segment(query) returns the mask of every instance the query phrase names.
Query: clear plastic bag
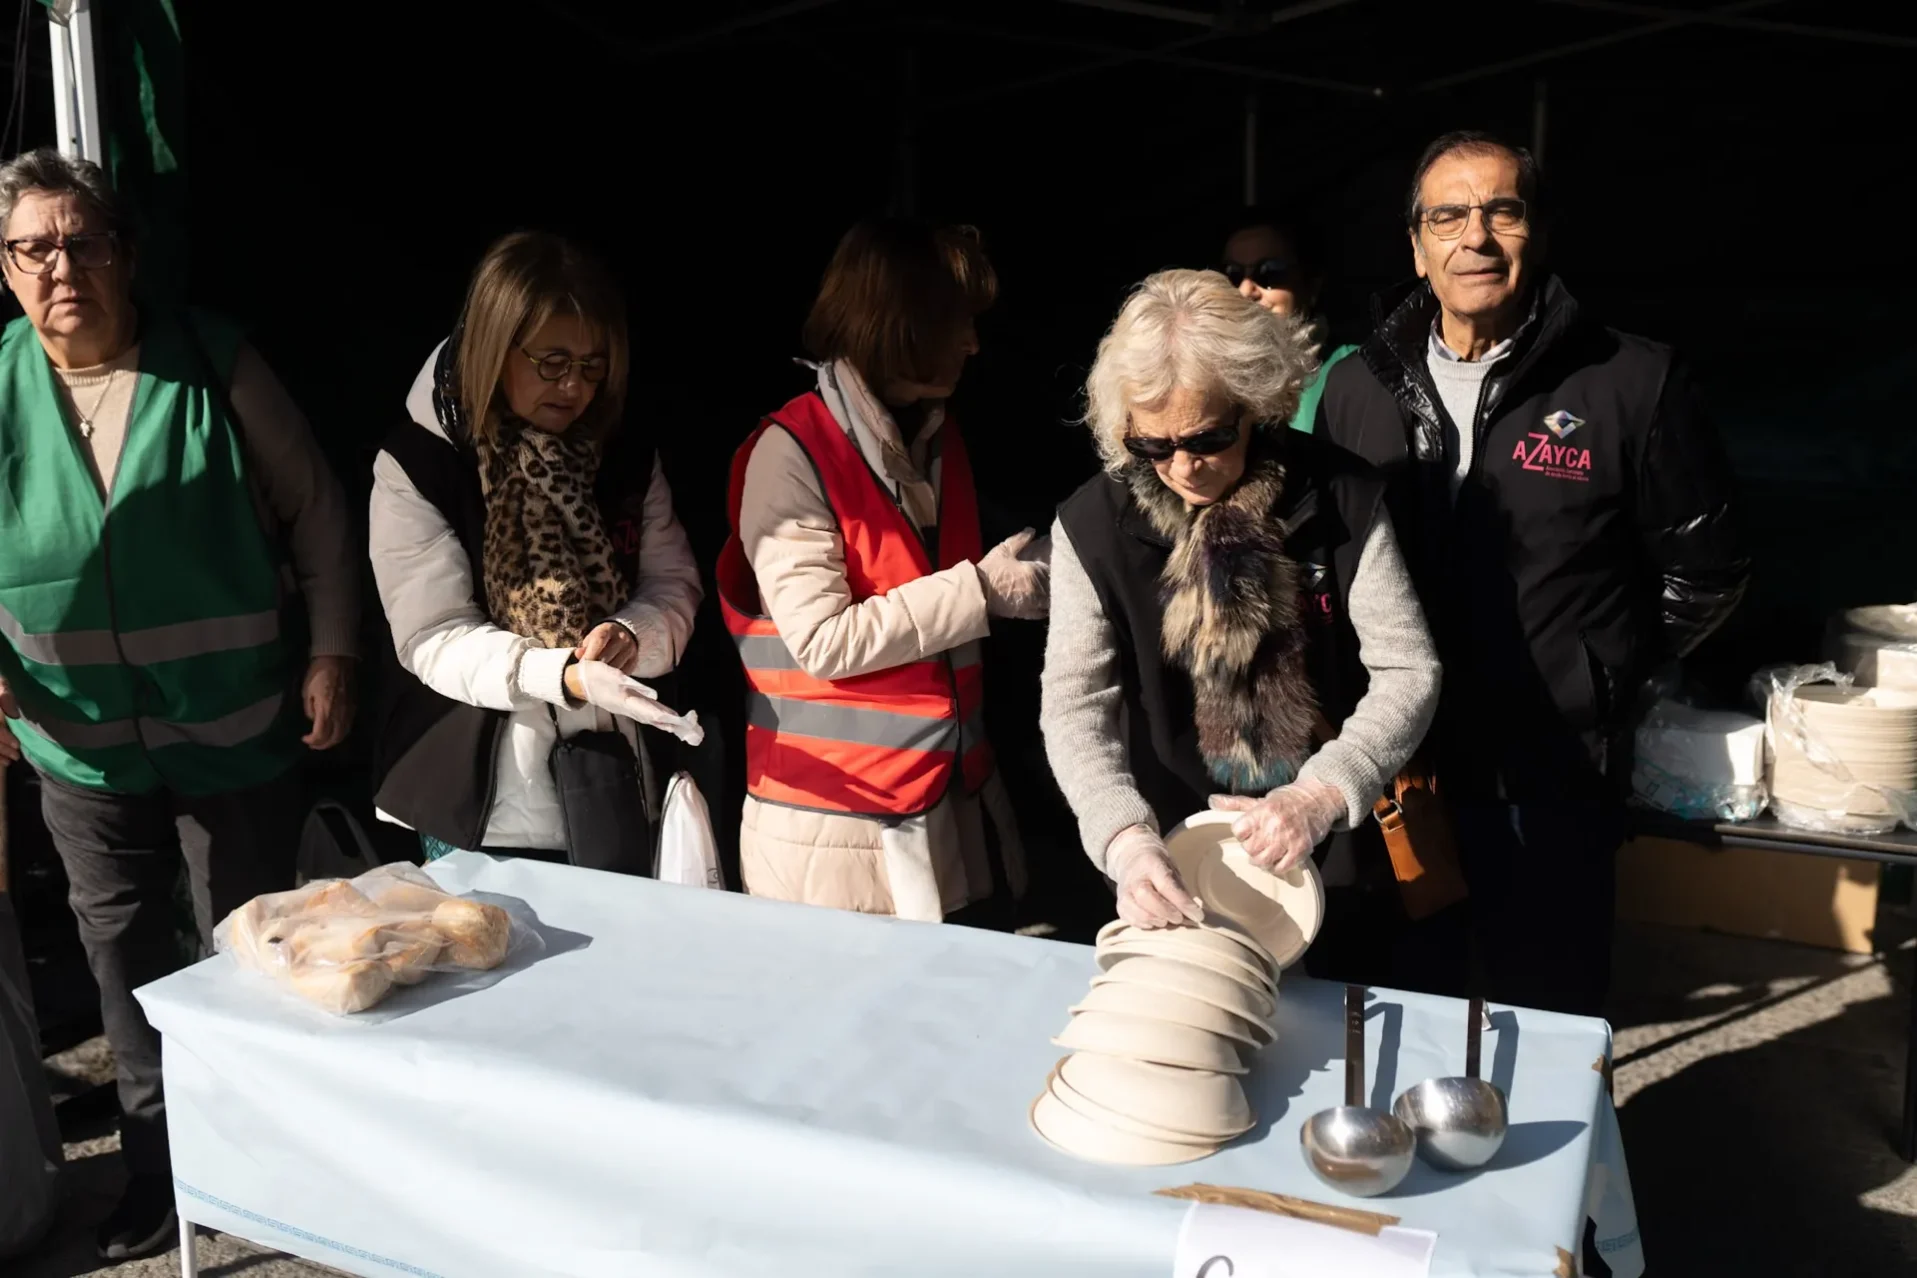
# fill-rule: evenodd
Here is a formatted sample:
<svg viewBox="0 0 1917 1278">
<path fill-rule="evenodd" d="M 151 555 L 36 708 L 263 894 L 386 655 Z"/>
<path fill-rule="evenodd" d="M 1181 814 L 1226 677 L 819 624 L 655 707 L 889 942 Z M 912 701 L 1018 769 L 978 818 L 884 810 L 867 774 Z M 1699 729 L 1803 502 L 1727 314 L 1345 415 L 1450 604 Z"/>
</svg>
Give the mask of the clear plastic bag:
<svg viewBox="0 0 1917 1278">
<path fill-rule="evenodd" d="M 1632 779 L 1634 799 L 1646 806 L 1691 820 L 1751 820 L 1763 811 L 1769 795 L 1764 782 L 1764 724 L 1759 718 L 1732 712 L 1703 710 L 1670 699 L 1659 700 L 1637 728 Z"/>
<path fill-rule="evenodd" d="M 1860 778 L 1810 723 L 1799 691 L 1809 685 L 1828 684 L 1847 689 L 1853 686 L 1853 677 L 1827 662 L 1821 664 L 1766 668 L 1757 674 L 1767 687 L 1767 735 L 1772 814 L 1785 825 L 1816 832 L 1860 834 L 1886 833 L 1901 824 L 1917 829 L 1917 790 Z"/>
<path fill-rule="evenodd" d="M 242 966 L 268 976 L 312 1004 L 337 1015 L 363 1011 L 379 1003 L 394 987 L 417 984 L 434 972 L 481 972 L 495 969 L 510 958 L 544 946 L 538 932 L 500 906 L 446 893 L 419 867 L 401 863 L 382 866 L 352 879 L 323 879 L 286 892 L 258 896 L 227 916 L 215 931 L 216 949 L 231 953 Z"/>
</svg>

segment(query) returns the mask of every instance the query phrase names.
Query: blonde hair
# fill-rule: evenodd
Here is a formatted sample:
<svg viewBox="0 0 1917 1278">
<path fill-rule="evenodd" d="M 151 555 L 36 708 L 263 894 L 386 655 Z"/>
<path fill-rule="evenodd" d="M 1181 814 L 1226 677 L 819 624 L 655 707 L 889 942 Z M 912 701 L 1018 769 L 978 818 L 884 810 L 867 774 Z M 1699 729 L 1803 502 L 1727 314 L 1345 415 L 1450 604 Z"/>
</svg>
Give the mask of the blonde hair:
<svg viewBox="0 0 1917 1278">
<path fill-rule="evenodd" d="M 1180 269 L 1153 273 L 1134 289 L 1101 342 L 1086 386 L 1088 424 L 1107 471 L 1122 471 L 1130 459 L 1123 446 L 1133 406 L 1154 408 L 1180 387 L 1208 394 L 1218 391 L 1251 414 L 1259 429 L 1284 428 L 1297 407 L 1301 392 L 1318 367 L 1316 345 L 1308 327 L 1293 318 L 1274 313 L 1239 293 L 1219 272 Z"/>
<path fill-rule="evenodd" d="M 605 350 L 609 367 L 590 404 L 573 428 L 596 440 L 606 438 L 621 419 L 628 383 L 628 327 L 623 295 L 603 265 L 570 241 L 545 232 L 519 231 L 499 239 L 486 251 L 472 277 L 462 310 L 453 377 L 474 437 L 490 441 L 497 438 L 500 420 L 506 411 L 501 385 L 507 360 L 517 355 L 522 344 L 555 315 L 572 315 L 596 333 Z"/>
</svg>

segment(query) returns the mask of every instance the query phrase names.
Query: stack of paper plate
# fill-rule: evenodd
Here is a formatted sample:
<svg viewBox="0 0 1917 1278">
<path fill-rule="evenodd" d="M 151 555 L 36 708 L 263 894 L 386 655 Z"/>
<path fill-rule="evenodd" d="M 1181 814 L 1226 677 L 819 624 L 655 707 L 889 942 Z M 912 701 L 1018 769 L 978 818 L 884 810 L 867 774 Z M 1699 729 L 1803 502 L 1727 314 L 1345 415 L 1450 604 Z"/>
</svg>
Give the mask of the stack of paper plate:
<svg viewBox="0 0 1917 1278">
<path fill-rule="evenodd" d="M 1099 972 L 1055 1043 L 1074 1051 L 1053 1070 L 1029 1117 L 1039 1135 L 1065 1152 L 1096 1161 L 1137 1165 L 1171 1164 L 1203 1158 L 1251 1128 L 1255 1119 L 1240 1082 L 1251 1053 L 1274 1041 L 1278 971 L 1300 957 L 1323 921 L 1323 885 L 1309 860 L 1281 877 L 1255 866 L 1230 833 L 1231 813 L 1203 813 L 1172 830 L 1165 842 L 1189 890 L 1205 904 L 1205 923 L 1148 931 L 1116 920 L 1100 931 L 1094 956 Z"/>
</svg>

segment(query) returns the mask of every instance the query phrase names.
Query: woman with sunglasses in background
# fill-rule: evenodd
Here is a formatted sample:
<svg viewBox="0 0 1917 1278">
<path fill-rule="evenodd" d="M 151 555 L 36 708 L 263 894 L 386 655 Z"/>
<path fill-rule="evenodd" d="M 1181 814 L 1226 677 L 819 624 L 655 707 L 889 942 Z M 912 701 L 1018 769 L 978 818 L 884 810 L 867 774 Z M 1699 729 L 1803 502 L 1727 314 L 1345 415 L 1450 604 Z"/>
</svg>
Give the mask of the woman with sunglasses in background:
<svg viewBox="0 0 1917 1278">
<path fill-rule="evenodd" d="M 637 728 L 647 724 L 696 745 L 702 734 L 695 717 L 675 715 L 642 680 L 668 675 L 678 663 L 702 595 L 697 567 L 649 438 L 622 426 L 629 373 L 625 302 L 604 267 L 558 236 L 520 231 L 493 244 L 474 273 L 456 330 L 424 362 L 406 400 L 410 421 L 393 432 L 375 462 L 370 517 L 371 560 L 400 668 L 391 672 L 373 772 L 380 814 L 418 830 L 428 859 L 465 847 L 649 873 L 650 865 L 614 864 L 604 823 L 594 846 L 569 846 L 569 826 L 582 826 L 571 785 L 563 798 L 555 781 L 556 749 L 593 747 L 616 782 L 594 798 L 617 832 L 629 833 L 658 813 L 658 781 Z"/>
<path fill-rule="evenodd" d="M 1243 294 L 1275 313 L 1292 317 L 1302 323 L 1319 351 L 1319 370 L 1307 380 L 1290 420 L 1291 427 L 1309 433 L 1314 429 L 1318 402 L 1330 368 L 1359 349 L 1354 343 L 1328 346 L 1328 324 L 1317 311 L 1326 277 L 1321 244 L 1302 218 L 1275 209 L 1247 207 L 1228 225 L 1221 272 Z"/>
<path fill-rule="evenodd" d="M 1437 701 L 1440 668 L 1382 503 L 1383 482 L 1352 455 L 1284 426 L 1316 364 L 1299 323 L 1233 290 L 1217 271 L 1173 270 L 1151 276 L 1134 291 L 1100 345 L 1087 387 L 1088 423 L 1106 469 L 1063 503 L 1053 529 L 1052 608 L 1043 678 L 1041 722 L 1053 771 L 1077 817 L 1085 851 L 1117 885 L 1119 916 L 1142 927 L 1173 925 L 1203 916 L 1168 856 L 1160 832 L 1209 806 L 1239 813 L 1233 828 L 1256 863 L 1284 871 L 1337 831 L 1364 831 L 1374 802 L 1420 741 Z M 1354 838 L 1327 850 L 1325 880 L 1336 889 L 1391 873 L 1380 842 L 1367 850 Z M 1326 934 L 1312 950 L 1312 971 L 1338 979 L 1365 980 L 1366 956 Z"/>
<path fill-rule="evenodd" d="M 802 331 L 817 374 L 814 386 L 765 418 L 735 455 L 728 501 L 733 533 L 722 549 L 717 576 L 723 615 L 743 658 L 749 691 L 740 865 L 751 894 L 906 918 L 1008 928 L 1026 877 L 1008 798 L 985 737 L 980 643 L 994 618 L 1043 619 L 1047 600 L 1045 553 L 1031 529 L 984 548 L 967 444 L 947 405 L 977 344 L 975 317 L 995 299 L 996 277 L 972 229 L 889 218 L 863 221 L 841 238 Z"/>
</svg>

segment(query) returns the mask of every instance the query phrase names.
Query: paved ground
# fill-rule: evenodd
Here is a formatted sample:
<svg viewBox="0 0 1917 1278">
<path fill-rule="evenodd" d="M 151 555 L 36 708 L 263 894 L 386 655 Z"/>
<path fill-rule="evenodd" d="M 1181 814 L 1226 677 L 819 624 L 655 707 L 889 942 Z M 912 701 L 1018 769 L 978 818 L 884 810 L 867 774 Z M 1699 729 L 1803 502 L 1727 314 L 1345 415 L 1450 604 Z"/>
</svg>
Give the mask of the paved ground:
<svg viewBox="0 0 1917 1278">
<path fill-rule="evenodd" d="M 1842 955 L 1785 944 L 1646 927 L 1621 930 L 1613 1023 L 1617 1027 L 1615 1086 L 1646 1247 L 1653 1275 L 1869 1278 L 1909 1274 L 1917 1263 L 1917 1171 L 1900 1163 L 1889 1148 L 1900 1107 L 1913 957 L 1908 914 L 1886 914 L 1888 957 Z M 112 1135 L 74 1131 L 71 1201 L 48 1249 L 8 1271 L 12 1278 L 76 1278 L 81 1275 L 151 1278 L 178 1273 L 176 1255 L 111 1268 L 92 1260 L 90 1229 L 110 1206 L 120 1176 Z M 201 1242 L 202 1272 L 210 1278 L 307 1278 L 332 1272 L 218 1238 Z M 65 1090 L 111 1075 L 110 1059 L 97 1041 L 50 1062 Z"/>
</svg>

